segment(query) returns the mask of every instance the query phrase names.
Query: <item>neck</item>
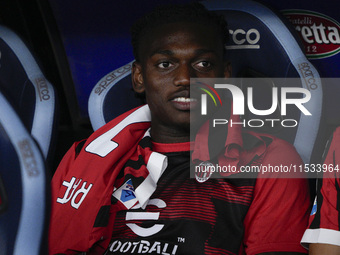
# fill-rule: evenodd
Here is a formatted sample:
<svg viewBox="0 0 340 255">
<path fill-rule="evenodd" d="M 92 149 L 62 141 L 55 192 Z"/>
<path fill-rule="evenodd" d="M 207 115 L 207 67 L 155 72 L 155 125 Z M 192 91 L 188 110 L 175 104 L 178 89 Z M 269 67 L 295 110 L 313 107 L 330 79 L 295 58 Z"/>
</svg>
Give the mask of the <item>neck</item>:
<svg viewBox="0 0 340 255">
<path fill-rule="evenodd" d="M 190 140 L 190 132 L 189 130 L 175 129 L 168 127 L 158 127 L 160 126 L 155 127 L 151 124 L 151 137 L 154 142 L 163 143 L 178 143 L 189 142 Z"/>
</svg>

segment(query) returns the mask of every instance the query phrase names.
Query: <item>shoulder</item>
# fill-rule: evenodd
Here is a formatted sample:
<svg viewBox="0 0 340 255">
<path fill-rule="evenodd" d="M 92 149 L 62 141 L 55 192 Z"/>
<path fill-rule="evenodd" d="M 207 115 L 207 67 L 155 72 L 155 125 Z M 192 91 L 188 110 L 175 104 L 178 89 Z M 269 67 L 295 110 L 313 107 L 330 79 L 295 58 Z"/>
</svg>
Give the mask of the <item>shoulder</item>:
<svg viewBox="0 0 340 255">
<path fill-rule="evenodd" d="M 335 130 L 329 139 L 327 147 L 325 153 L 329 155 L 330 155 L 335 151 L 336 154 L 339 154 L 340 150 L 340 127 L 339 127 L 335 129 Z"/>
<path fill-rule="evenodd" d="M 259 133 L 251 131 L 245 131 L 247 132 L 243 132 L 249 137 L 250 136 L 254 137 L 251 139 L 256 139 L 266 145 L 265 154 L 265 158 L 271 157 L 273 159 L 272 157 L 277 156 L 277 159 L 282 161 L 288 158 L 291 160 L 298 160 L 300 161 L 301 159 L 298 153 L 293 145 L 288 142 L 273 135 L 264 133 Z"/>
<path fill-rule="evenodd" d="M 112 138 L 120 133 L 126 133 L 121 131 L 127 130 L 131 133 L 141 131 L 145 132 L 145 131 L 150 125 L 151 118 L 151 114 L 148 105 L 143 105 L 130 110 L 118 116 L 104 125 L 98 129 L 94 131 L 88 139 L 88 141 L 92 141 L 101 136 L 106 134 Z"/>
<path fill-rule="evenodd" d="M 305 174 L 299 171 L 304 165 L 302 160 L 299 154 L 296 150 L 294 146 L 288 142 L 269 134 L 257 133 L 252 132 L 251 134 L 262 142 L 257 147 L 256 151 L 262 153 L 257 155 L 261 156 L 258 162 L 261 174 L 257 177 L 266 179 L 277 178 L 290 178 L 297 179 L 306 177 Z"/>
</svg>

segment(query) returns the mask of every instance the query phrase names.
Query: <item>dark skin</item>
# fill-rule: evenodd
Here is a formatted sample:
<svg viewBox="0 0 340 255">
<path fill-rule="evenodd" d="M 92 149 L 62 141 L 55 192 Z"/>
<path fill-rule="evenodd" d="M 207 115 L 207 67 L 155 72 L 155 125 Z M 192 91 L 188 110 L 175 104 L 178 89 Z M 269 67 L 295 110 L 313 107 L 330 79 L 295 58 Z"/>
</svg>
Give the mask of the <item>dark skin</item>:
<svg viewBox="0 0 340 255">
<path fill-rule="evenodd" d="M 140 54 L 140 62 L 134 62 L 132 72 L 133 88 L 137 93 L 141 93 L 145 92 L 147 102 L 150 108 L 151 114 L 151 136 L 153 141 L 163 143 L 177 143 L 190 141 L 190 111 L 185 103 L 177 102 L 180 101 L 190 101 L 190 78 L 221 78 L 230 76 L 231 70 L 230 65 L 223 60 L 223 41 L 213 26 L 191 23 L 186 23 L 172 23 L 163 25 L 153 29 L 146 34 L 140 44 L 139 50 Z M 299 253 L 274 252 L 262 254 L 292 254 L 301 254 Z"/>
<path fill-rule="evenodd" d="M 340 253 L 340 246 L 333 245 L 327 244 L 310 244 L 309 249 L 309 254 L 312 255 L 325 255 L 323 254 L 332 255 L 339 255 Z"/>
<path fill-rule="evenodd" d="M 190 110 L 174 100 L 180 98 L 189 100 L 190 96 L 190 78 L 202 78 L 229 77 L 230 72 L 229 67 L 223 60 L 223 46 L 222 41 L 217 34 L 215 30 L 208 26 L 191 23 L 170 23 L 154 29 L 146 34 L 140 46 L 141 58 L 141 63 L 135 62 L 133 66 L 133 80 L 134 90 L 139 93 L 145 92 L 147 102 L 150 108 L 152 117 L 151 126 L 151 135 L 153 140 L 157 142 L 170 143 L 187 142 L 190 138 Z"/>
</svg>

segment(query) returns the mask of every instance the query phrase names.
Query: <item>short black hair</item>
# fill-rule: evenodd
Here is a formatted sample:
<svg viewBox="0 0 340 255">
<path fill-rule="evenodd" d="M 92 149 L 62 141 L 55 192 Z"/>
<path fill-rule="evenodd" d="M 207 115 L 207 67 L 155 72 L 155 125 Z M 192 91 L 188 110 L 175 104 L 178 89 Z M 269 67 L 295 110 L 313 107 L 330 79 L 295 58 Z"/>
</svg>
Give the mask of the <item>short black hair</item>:
<svg viewBox="0 0 340 255">
<path fill-rule="evenodd" d="M 202 4 L 197 2 L 186 4 L 176 4 L 169 5 L 159 6 L 154 9 L 151 13 L 147 14 L 140 19 L 132 26 L 131 31 L 133 53 L 136 61 L 140 62 L 139 47 L 141 39 L 146 32 L 160 25 L 171 23 L 180 22 L 192 22 L 202 24 L 206 24 L 211 25 L 217 28 L 220 33 L 223 44 L 227 42 L 229 33 L 227 27 L 227 23 L 222 15 L 218 15 L 215 13 L 207 10 Z"/>
</svg>

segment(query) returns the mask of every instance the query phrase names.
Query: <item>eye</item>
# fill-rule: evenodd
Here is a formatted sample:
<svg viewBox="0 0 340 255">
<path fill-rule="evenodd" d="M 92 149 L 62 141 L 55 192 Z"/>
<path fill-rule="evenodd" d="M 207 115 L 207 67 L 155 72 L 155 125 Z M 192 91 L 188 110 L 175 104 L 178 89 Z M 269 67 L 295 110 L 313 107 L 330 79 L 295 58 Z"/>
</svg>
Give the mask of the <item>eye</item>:
<svg viewBox="0 0 340 255">
<path fill-rule="evenodd" d="M 212 64 L 210 61 L 201 61 L 197 63 L 196 62 L 195 66 L 201 69 L 203 68 L 204 69 L 211 68 Z"/>
<path fill-rule="evenodd" d="M 157 66 L 162 69 L 167 69 L 173 66 L 173 64 L 168 61 L 164 61 L 164 62 L 159 63 Z"/>
</svg>

